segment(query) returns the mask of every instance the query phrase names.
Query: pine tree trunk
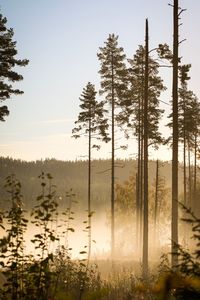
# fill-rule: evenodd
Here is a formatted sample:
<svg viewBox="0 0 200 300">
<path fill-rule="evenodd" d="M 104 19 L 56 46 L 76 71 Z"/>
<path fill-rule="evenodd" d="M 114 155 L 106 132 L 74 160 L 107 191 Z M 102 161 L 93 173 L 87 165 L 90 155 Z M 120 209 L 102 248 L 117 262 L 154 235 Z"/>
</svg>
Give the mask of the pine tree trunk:
<svg viewBox="0 0 200 300">
<path fill-rule="evenodd" d="M 148 30 L 148 21 L 146 18 L 145 39 L 145 84 L 144 105 L 144 202 L 143 223 L 144 221 L 143 228 L 143 277 L 146 277 L 148 273 L 148 77 L 149 72 L 148 67 L 149 53 L 149 46 L 148 39 L 149 41 Z"/>
<path fill-rule="evenodd" d="M 183 122 L 184 120 L 183 137 L 183 154 L 184 174 L 183 173 L 184 177 L 184 204 L 186 207 L 187 199 L 187 195 L 186 184 L 187 186 L 186 179 L 187 179 L 186 176 L 186 127 L 185 129 L 186 125 L 185 118 L 186 118 L 185 113 L 185 99 L 183 100 L 184 102 L 184 118 Z"/>
<path fill-rule="evenodd" d="M 194 152 L 194 180 L 193 195 L 193 202 L 192 209 L 194 213 L 195 211 L 196 205 L 196 201 L 197 199 L 196 194 L 197 178 L 197 134 L 195 131 L 195 137 Z"/>
<path fill-rule="evenodd" d="M 112 121 L 111 119 L 112 125 L 112 132 L 111 136 L 112 141 L 111 142 L 112 146 L 111 153 L 111 194 L 111 255 L 112 259 L 114 259 L 115 253 L 115 233 L 114 206 L 115 196 L 114 191 L 115 171 L 114 165 L 115 159 L 115 147 L 114 149 L 115 142 L 114 138 L 115 138 L 114 132 L 115 124 L 114 112 L 115 108 L 114 89 L 114 78 L 113 59 L 113 52 L 111 57 L 112 61 L 112 105 L 111 103 L 112 107 Z"/>
<path fill-rule="evenodd" d="M 141 113 L 141 140 L 140 145 L 141 143 L 140 158 L 140 200 L 140 252 L 143 248 L 143 216 L 144 198 L 144 66 L 142 63 L 142 94 Z M 142 259 L 142 252 L 141 254 L 141 261 Z M 144 58 L 144 64 L 145 62 L 145 56 Z"/>
<path fill-rule="evenodd" d="M 136 188 L 136 203 L 135 220 L 136 224 L 135 225 L 136 235 L 135 242 L 136 248 L 136 252 L 139 253 L 139 178 L 138 173 L 137 171 L 135 176 Z M 138 160 L 139 162 L 139 159 Z"/>
<path fill-rule="evenodd" d="M 137 186 L 136 205 L 136 238 L 137 252 L 140 253 L 140 239 L 139 241 L 140 233 L 140 227 L 141 221 L 140 223 L 141 214 L 140 209 L 141 211 L 141 99 L 139 99 L 139 110 L 138 117 L 139 121 L 138 136 L 138 155 L 137 174 Z"/>
<path fill-rule="evenodd" d="M 91 252 L 91 117 L 89 120 L 89 139 L 88 156 L 88 228 L 88 261 L 90 260 Z M 90 113 L 91 115 L 91 112 Z"/>
<path fill-rule="evenodd" d="M 141 145 L 141 150 L 140 167 L 140 171 L 141 169 L 140 176 L 140 243 L 141 259 L 142 261 L 142 257 L 143 241 L 143 217 L 144 199 L 144 139 L 142 136 Z M 143 132 L 143 129 L 142 130 Z"/>
<path fill-rule="evenodd" d="M 157 242 L 159 237 L 158 234 L 157 227 L 158 211 L 158 191 L 159 175 L 159 161 L 157 158 L 156 165 L 156 174 L 155 191 L 155 202 L 154 219 L 154 244 L 157 249 L 158 244 Z"/>
<path fill-rule="evenodd" d="M 188 205 L 187 204 L 187 181 L 186 164 L 186 126 L 185 117 L 186 119 L 185 112 L 185 98 L 184 100 L 184 105 L 183 110 L 184 108 L 184 116 L 183 123 L 184 121 L 183 128 L 183 178 L 183 186 L 184 190 L 183 201 L 184 206 Z M 187 227 L 185 222 L 184 221 L 183 228 L 183 237 L 184 243 L 186 243 L 187 237 Z M 186 214 L 184 210 L 184 217 L 186 217 Z"/>
<path fill-rule="evenodd" d="M 186 164 L 186 142 L 185 127 L 185 123 L 184 125 L 184 132 L 183 149 L 183 186 L 184 190 L 183 201 L 184 206 L 188 205 L 187 204 L 187 181 Z M 183 237 L 184 245 L 185 245 L 187 238 L 187 233 L 186 235 L 187 229 L 186 222 L 184 222 L 183 225 Z M 185 214 L 182 216 L 186 217 L 186 214 L 184 210 L 183 214 Z"/>
<path fill-rule="evenodd" d="M 173 111 L 173 134 L 172 157 L 172 225 L 171 229 L 172 249 L 172 266 L 174 269 L 178 262 L 178 258 L 177 254 L 178 250 L 177 248 L 178 240 L 178 0 L 174 0 L 173 24 L 173 29 L 174 33 L 173 40 L 173 82 L 172 89 Z"/>
<path fill-rule="evenodd" d="M 190 151 L 191 153 L 190 148 L 190 142 L 188 138 L 188 192 L 189 190 L 188 197 L 188 202 L 187 204 L 189 208 L 191 208 L 192 196 L 192 182 L 191 178 L 192 180 L 191 171 L 191 166 Z"/>
</svg>

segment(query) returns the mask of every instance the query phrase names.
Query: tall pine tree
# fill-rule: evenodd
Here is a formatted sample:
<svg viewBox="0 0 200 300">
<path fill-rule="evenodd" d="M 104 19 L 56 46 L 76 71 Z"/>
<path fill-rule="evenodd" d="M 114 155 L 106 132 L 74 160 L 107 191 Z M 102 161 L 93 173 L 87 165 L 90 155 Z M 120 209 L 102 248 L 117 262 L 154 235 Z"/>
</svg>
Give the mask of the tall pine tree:
<svg viewBox="0 0 200 300">
<path fill-rule="evenodd" d="M 174 0 L 173 11 L 173 71 L 172 76 L 173 74 L 172 87 L 172 145 L 172 216 L 171 235 L 172 243 L 171 247 L 172 257 L 172 266 L 174 269 L 178 262 L 178 257 L 177 255 L 178 251 L 177 247 L 178 243 L 178 142 L 179 138 L 178 127 L 178 70 L 179 58 L 178 54 L 179 50 L 179 0 Z"/>
<path fill-rule="evenodd" d="M 128 60 L 130 66 L 128 70 L 129 88 L 127 95 L 127 99 L 121 103 L 123 110 L 118 116 L 118 121 L 122 124 L 127 124 L 126 135 L 128 137 L 133 134 L 137 137 L 138 147 L 137 185 L 136 217 L 136 240 L 138 246 L 138 250 L 141 250 L 142 231 L 143 215 L 142 217 L 143 207 L 144 183 L 143 181 L 144 177 L 144 134 L 144 90 L 145 84 L 145 47 L 140 44 L 133 58 Z M 165 86 L 163 85 L 163 81 L 159 75 L 159 63 L 149 55 L 148 60 L 148 116 L 147 120 L 148 128 L 148 147 L 151 146 L 157 148 L 163 141 L 159 128 L 159 122 L 164 111 L 159 107 L 161 92 L 165 90 Z"/>
<path fill-rule="evenodd" d="M 125 63 L 125 55 L 122 47 L 118 47 L 118 35 L 110 34 L 106 42 L 104 47 L 100 47 L 100 51 L 97 55 L 100 62 L 101 67 L 99 72 L 101 76 L 101 87 L 100 94 L 105 96 L 105 100 L 111 107 L 111 254 L 114 258 L 115 246 L 115 240 L 114 233 L 115 229 L 114 220 L 114 213 L 115 191 L 115 133 L 116 117 L 117 113 L 116 110 L 120 105 L 120 103 L 125 96 L 127 88 L 127 71 Z"/>
<path fill-rule="evenodd" d="M 97 148 L 98 150 L 100 146 L 92 143 L 92 138 L 94 134 L 98 136 L 95 137 L 100 139 L 100 135 L 103 140 L 107 142 L 108 140 L 106 133 L 107 126 L 107 119 L 103 118 L 106 111 L 104 108 L 104 101 L 98 102 L 96 99 L 96 95 L 95 86 L 89 82 L 88 82 L 82 93 L 80 99 L 79 97 L 81 103 L 80 107 L 82 111 L 79 113 L 78 120 L 75 122 L 76 126 L 72 131 L 73 137 L 78 138 L 82 135 L 88 135 L 88 227 L 87 225 L 88 233 L 88 260 L 90 259 L 91 251 L 91 219 L 92 215 L 91 204 L 91 154 L 92 148 Z"/>
</svg>

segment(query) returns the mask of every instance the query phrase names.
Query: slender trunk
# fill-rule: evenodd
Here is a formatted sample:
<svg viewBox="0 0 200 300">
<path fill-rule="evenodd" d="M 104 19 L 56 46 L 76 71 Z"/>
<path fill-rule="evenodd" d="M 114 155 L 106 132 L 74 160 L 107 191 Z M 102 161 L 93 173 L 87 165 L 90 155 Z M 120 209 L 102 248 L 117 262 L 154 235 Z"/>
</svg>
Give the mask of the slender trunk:
<svg viewBox="0 0 200 300">
<path fill-rule="evenodd" d="M 89 226 L 88 233 L 88 261 L 90 260 L 91 252 L 91 117 L 90 115 L 89 122 L 89 139 L 88 156 L 88 228 Z M 90 113 L 91 115 L 91 110 Z"/>
<path fill-rule="evenodd" d="M 188 205 L 187 204 L 187 181 L 186 164 L 186 120 L 185 103 L 185 99 L 182 100 L 184 101 L 183 104 L 184 115 L 183 120 L 183 186 L 184 190 L 183 201 L 184 206 Z M 184 221 L 183 228 L 183 240 L 185 245 L 187 237 L 186 231 L 187 233 L 187 227 L 185 222 Z M 184 213 L 184 217 L 186 217 L 186 214 L 184 210 L 183 215 Z"/>
<path fill-rule="evenodd" d="M 114 77 L 113 58 L 113 52 L 111 57 L 112 61 L 112 105 L 112 115 L 111 119 L 112 125 L 112 140 L 111 145 L 112 143 L 111 156 L 112 156 L 111 159 L 111 255 L 112 259 L 114 258 L 115 254 L 115 233 L 114 206 L 114 202 L 115 198 L 114 189 L 115 171 L 114 167 L 115 151 L 114 147 L 115 143 L 114 137 L 115 139 L 114 132 L 115 123 L 114 114 L 115 105 L 114 92 Z"/>
<path fill-rule="evenodd" d="M 183 201 L 184 206 L 188 205 L 187 204 L 187 181 L 186 164 L 186 142 L 185 127 L 185 123 L 184 125 L 184 133 L 183 150 L 183 186 L 184 190 Z M 187 226 L 185 221 L 183 224 L 183 239 L 184 245 L 186 245 L 186 241 L 187 237 L 186 233 L 187 231 Z M 184 219 L 186 216 L 186 214 L 184 210 L 183 213 Z"/>
<path fill-rule="evenodd" d="M 144 199 L 144 140 L 142 136 L 141 145 L 141 151 L 140 168 L 141 172 L 140 173 L 140 252 L 143 248 L 143 217 Z M 142 259 L 142 252 L 141 254 L 141 261 Z M 143 129 L 142 130 L 143 132 Z"/>
<path fill-rule="evenodd" d="M 186 179 L 186 127 L 185 129 L 186 125 L 185 118 L 186 118 L 185 113 L 185 99 L 183 100 L 184 102 L 184 118 L 183 122 L 184 120 L 183 136 L 183 161 L 184 167 L 183 165 L 184 169 L 184 183 L 183 181 L 184 185 L 184 204 L 186 207 L 187 199 L 187 195 L 186 184 L 187 186 Z"/>
<path fill-rule="evenodd" d="M 174 31 L 173 40 L 173 82 L 172 89 L 173 111 L 173 134 L 172 157 L 172 224 L 171 229 L 172 251 L 172 266 L 174 269 L 178 262 L 178 250 L 177 246 L 178 242 L 178 8 L 178 0 L 174 0 L 173 24 L 173 33 Z"/>
<path fill-rule="evenodd" d="M 143 198 L 144 192 L 144 175 L 143 177 L 144 171 L 144 66 L 145 58 L 144 56 L 144 60 L 142 63 L 142 86 L 141 84 L 142 92 L 141 96 L 142 94 L 141 113 L 141 140 L 140 145 L 141 143 L 140 158 L 140 200 L 140 253 L 143 248 L 143 208 L 144 196 Z M 141 255 L 141 261 L 142 259 L 142 253 Z"/>
<path fill-rule="evenodd" d="M 141 225 L 140 219 L 141 215 L 140 211 L 141 207 L 141 99 L 139 99 L 139 108 L 138 117 L 139 121 L 138 136 L 138 156 L 137 175 L 137 186 L 136 205 L 136 242 L 138 254 L 140 251 L 140 243 L 139 239 L 140 233 L 140 223 Z"/>
<path fill-rule="evenodd" d="M 139 236 L 139 184 L 138 180 L 139 182 L 139 177 L 137 171 L 135 176 L 136 186 L 136 206 L 135 217 L 136 225 L 135 223 L 136 236 L 135 243 L 136 247 L 136 251 L 138 252 L 139 244 L 138 240 Z"/>
<path fill-rule="evenodd" d="M 148 67 L 149 53 L 149 46 L 148 25 L 148 21 L 146 18 L 145 49 L 145 84 L 144 105 L 144 202 L 143 223 L 144 221 L 143 228 L 143 277 L 146 277 L 148 273 L 148 77 L 149 72 Z"/>
<path fill-rule="evenodd" d="M 192 195 L 192 185 L 191 176 L 192 178 L 191 173 L 191 166 L 190 151 L 190 143 L 188 138 L 188 191 L 189 189 L 188 198 L 188 207 L 192 208 L 191 207 Z"/>
<path fill-rule="evenodd" d="M 158 191 L 159 175 L 159 161 L 157 158 L 156 165 L 156 174 L 155 191 L 155 202 L 154 219 L 154 238 L 155 246 L 156 248 L 158 244 L 157 242 L 159 239 L 157 227 L 158 211 Z"/>
<path fill-rule="evenodd" d="M 195 137 L 194 152 L 194 180 L 193 195 L 193 201 L 192 210 L 195 211 L 196 205 L 196 193 L 197 177 L 197 134 L 195 131 Z"/>
</svg>

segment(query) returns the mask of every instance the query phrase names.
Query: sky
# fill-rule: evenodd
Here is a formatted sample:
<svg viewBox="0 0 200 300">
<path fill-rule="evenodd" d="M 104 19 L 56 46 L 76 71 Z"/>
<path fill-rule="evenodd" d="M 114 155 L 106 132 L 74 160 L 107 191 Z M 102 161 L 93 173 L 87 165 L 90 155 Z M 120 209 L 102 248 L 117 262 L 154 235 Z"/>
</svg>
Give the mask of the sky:
<svg viewBox="0 0 200 300">
<path fill-rule="evenodd" d="M 28 0 L 0 0 L 1 13 L 8 19 L 8 26 L 14 29 L 14 38 L 17 42 L 18 58 L 26 58 L 30 61 L 27 67 L 18 69 L 25 79 L 15 85 L 24 91 L 23 96 L 15 96 L 3 103 L 8 106 L 10 113 L 5 122 L 0 123 L 0 156 L 10 157 L 29 161 L 38 159 L 53 158 L 64 160 L 70 160 L 83 159 L 87 154 L 87 140 L 83 138 L 78 140 L 71 139 L 71 132 L 79 112 L 79 96 L 89 80 L 99 88 L 100 77 L 98 73 L 100 66 L 97 54 L 111 32 L 119 35 L 119 46 L 123 47 L 127 58 L 131 58 L 137 49 L 138 45 L 144 43 L 144 30 L 145 18 L 149 19 L 150 43 L 150 49 L 155 48 L 160 43 L 167 43 L 172 46 L 172 8 L 168 4 L 171 0 L 83 0 Z M 200 9 L 200 0 L 180 0 L 180 6 L 187 10 L 182 15 L 180 30 L 180 40 L 186 39 L 180 46 L 180 54 L 183 58 L 183 62 L 192 64 L 190 88 L 200 97 L 198 71 L 200 67 L 199 55 L 200 51 L 200 41 L 198 37 L 198 31 L 200 27 L 199 13 Z M 171 99 L 171 69 L 160 71 L 169 90 L 160 98 L 168 103 Z M 121 151 L 117 152 L 117 156 L 126 158 L 133 157 L 136 153 L 136 144 L 132 138 L 129 143 L 129 148 L 127 152 Z M 162 147 L 160 151 L 154 152 L 150 151 L 150 158 L 158 157 L 164 160 L 171 160 L 171 151 Z M 98 152 L 93 152 L 93 157 L 97 158 L 110 157 L 110 145 L 106 145 Z M 163 133 L 168 134 L 164 120 L 161 129 Z M 169 112 L 170 106 L 161 104 L 162 108 Z"/>
</svg>

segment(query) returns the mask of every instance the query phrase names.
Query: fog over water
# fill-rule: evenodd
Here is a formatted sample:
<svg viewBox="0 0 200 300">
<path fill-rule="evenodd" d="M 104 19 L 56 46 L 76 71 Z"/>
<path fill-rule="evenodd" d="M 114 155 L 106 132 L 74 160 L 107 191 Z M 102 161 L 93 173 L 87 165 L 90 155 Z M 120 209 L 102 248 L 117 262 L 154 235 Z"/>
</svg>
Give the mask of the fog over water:
<svg viewBox="0 0 200 300">
<path fill-rule="evenodd" d="M 62 216 L 52 225 L 52 229 L 54 229 L 56 233 L 60 235 L 60 241 L 51 244 L 50 249 L 55 250 L 60 246 L 67 246 L 72 249 L 71 253 L 73 258 L 78 258 L 82 257 L 79 252 L 83 251 L 84 247 L 88 245 L 88 232 L 85 231 L 86 223 L 83 222 L 87 220 L 87 212 L 81 216 L 74 216 L 74 220 L 70 223 L 69 227 L 75 230 L 73 232 L 69 230 L 67 236 L 61 233 L 65 230 L 65 226 L 62 221 L 64 217 Z M 94 214 L 92 218 L 92 257 L 96 259 L 99 257 L 103 257 L 105 258 L 109 256 L 110 246 L 109 244 L 110 240 L 110 232 L 106 215 L 102 215 L 98 216 Z M 34 245 L 31 241 L 36 233 L 40 233 L 40 229 L 33 224 L 29 222 L 27 230 L 24 236 L 26 243 L 26 252 L 35 255 Z M 87 248 L 84 249 L 87 251 Z"/>
<path fill-rule="evenodd" d="M 87 220 L 87 214 L 86 212 L 82 215 L 76 215 L 68 226 L 74 230 L 73 233 L 70 229 L 66 235 L 61 233 L 67 229 L 65 229 L 67 225 L 63 223 L 63 216 L 59 216 L 57 221 L 51 224 L 51 228 L 60 236 L 60 240 L 50 244 L 49 250 L 55 252 L 62 246 L 66 246 L 73 249 L 70 252 L 73 259 L 80 258 L 87 258 L 87 253 L 84 255 L 79 253 L 82 251 L 87 251 L 88 247 L 88 233 L 84 228 L 88 225 L 83 222 Z M 121 226 L 116 225 L 116 232 L 115 236 L 116 244 L 116 259 L 121 260 L 132 259 L 130 260 L 141 261 L 141 253 L 142 240 L 140 245 L 136 245 L 135 238 L 136 238 L 135 231 L 135 224 L 131 220 L 127 220 L 127 224 L 121 224 Z M 92 236 L 91 257 L 93 260 L 104 259 L 110 259 L 110 224 L 106 213 L 101 215 L 94 214 L 92 217 Z M 170 223 L 161 225 L 159 229 L 159 240 L 156 244 L 153 229 L 153 225 L 151 222 L 149 225 L 150 232 L 149 239 L 149 254 L 152 261 L 158 260 L 163 252 L 168 253 L 170 252 Z M 33 254 L 35 257 L 40 250 L 34 250 L 34 245 L 31 241 L 36 233 L 41 233 L 40 229 L 30 222 L 29 223 L 27 230 L 24 236 L 26 244 L 26 253 Z M 29 216 L 29 222 L 31 219 Z"/>
</svg>

